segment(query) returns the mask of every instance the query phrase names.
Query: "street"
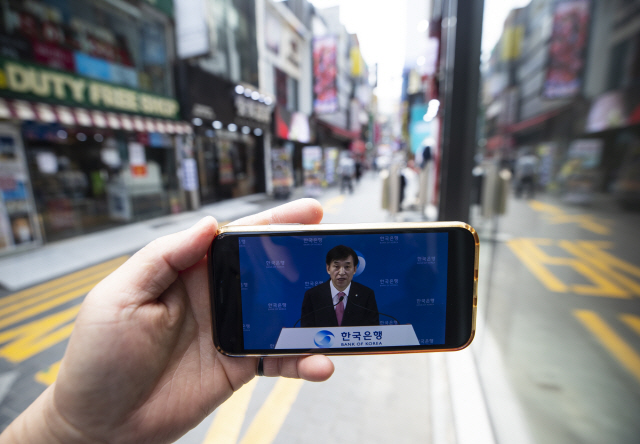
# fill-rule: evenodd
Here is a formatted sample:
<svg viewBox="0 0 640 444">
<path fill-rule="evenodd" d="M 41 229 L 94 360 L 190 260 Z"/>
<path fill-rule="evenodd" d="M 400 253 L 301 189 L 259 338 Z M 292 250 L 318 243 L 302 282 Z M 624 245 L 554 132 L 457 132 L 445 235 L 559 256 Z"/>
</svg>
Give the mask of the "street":
<svg viewBox="0 0 640 444">
<path fill-rule="evenodd" d="M 500 348 L 511 385 L 517 394 L 535 442 L 580 443 L 636 443 L 640 432 L 637 415 L 640 410 L 640 302 L 640 242 L 636 230 L 640 223 L 639 214 L 621 212 L 612 201 L 597 202 L 593 207 L 563 206 L 555 199 L 542 195 L 533 200 L 510 200 L 507 215 L 499 218 L 498 243 L 483 242 L 484 256 L 481 262 L 483 305 L 483 316 Z M 501 422 L 500 406 L 491 395 L 495 380 L 487 354 L 480 351 L 480 358 L 484 385 L 498 436 L 508 436 L 510 425 Z"/>
<path fill-rule="evenodd" d="M 499 218 L 497 227 L 474 214 L 472 222 L 481 234 L 478 335 L 470 349 L 459 353 L 342 357 L 333 358 L 337 371 L 327 383 L 316 383 L 270 378 L 255 378 L 178 443 L 375 442 L 490 443 L 494 442 L 635 443 L 640 432 L 636 418 L 640 408 L 640 270 L 639 238 L 633 232 L 640 222 L 638 214 L 620 212 L 607 202 L 592 208 L 568 207 L 545 195 L 533 200 L 510 200 L 507 214 Z M 3 291 L 0 301 L 0 426 L 4 428 L 54 380 L 82 298 L 100 280 L 134 252 L 130 252 L 19 291 Z M 380 206 L 380 181 L 374 173 L 368 173 L 350 194 L 340 194 L 337 189 L 327 189 L 320 199 L 325 209 L 324 222 L 384 222 L 392 219 Z M 417 211 L 400 212 L 395 220 L 421 220 Z"/>
</svg>

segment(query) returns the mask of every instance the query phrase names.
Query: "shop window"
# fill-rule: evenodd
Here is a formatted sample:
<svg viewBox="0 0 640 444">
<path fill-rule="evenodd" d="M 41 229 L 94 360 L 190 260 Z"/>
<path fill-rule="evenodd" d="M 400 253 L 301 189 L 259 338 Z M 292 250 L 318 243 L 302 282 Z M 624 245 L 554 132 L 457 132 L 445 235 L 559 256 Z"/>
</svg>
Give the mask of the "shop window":
<svg viewBox="0 0 640 444">
<path fill-rule="evenodd" d="M 144 14 L 135 17 L 104 2 L 96 0 L 7 0 L 0 12 L 4 36 L 3 45 L 3 54 L 23 60 L 107 82 L 162 95 L 172 95 L 171 71 L 168 66 L 166 24 Z"/>
<path fill-rule="evenodd" d="M 298 111 L 298 81 L 277 68 L 274 68 L 275 72 L 275 82 L 276 100 L 278 105 L 292 112 Z"/>
</svg>

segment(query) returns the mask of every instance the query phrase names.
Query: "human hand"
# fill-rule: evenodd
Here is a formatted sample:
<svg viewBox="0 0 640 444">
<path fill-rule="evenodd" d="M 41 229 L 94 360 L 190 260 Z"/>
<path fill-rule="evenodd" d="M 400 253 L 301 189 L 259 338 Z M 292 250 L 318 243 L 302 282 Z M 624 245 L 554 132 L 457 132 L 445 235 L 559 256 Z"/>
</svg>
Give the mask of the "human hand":
<svg viewBox="0 0 640 444">
<path fill-rule="evenodd" d="M 244 384 L 256 376 L 257 358 L 231 358 L 217 353 L 212 341 L 206 253 L 217 229 L 217 221 L 208 216 L 190 229 L 155 240 L 131 257 L 127 262 L 97 285 L 86 297 L 62 362 L 58 378 L 0 437 L 0 442 L 40 443 L 45 442 L 111 442 L 154 443 L 171 442 L 199 423 Z M 308 357 L 268 358 L 264 359 L 264 374 L 320 381 L 328 379 L 333 372 L 333 363 L 326 357 L 317 355 Z M 322 217 L 322 207 L 313 199 L 303 199 L 237 221 L 233 224 L 254 225 L 276 223 L 318 223 Z"/>
</svg>

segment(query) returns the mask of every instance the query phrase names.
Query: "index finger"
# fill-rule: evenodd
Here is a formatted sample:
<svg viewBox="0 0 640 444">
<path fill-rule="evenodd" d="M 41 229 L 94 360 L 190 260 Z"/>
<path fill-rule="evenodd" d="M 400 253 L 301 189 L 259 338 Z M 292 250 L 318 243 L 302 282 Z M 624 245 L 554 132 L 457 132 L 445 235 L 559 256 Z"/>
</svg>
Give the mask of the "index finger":
<svg viewBox="0 0 640 444">
<path fill-rule="evenodd" d="M 304 198 L 274 208 L 260 213 L 242 218 L 228 224 L 229 225 L 263 225 L 284 223 L 317 224 L 322 220 L 323 214 L 322 207 L 319 202 L 314 199 L 308 198 Z"/>
</svg>

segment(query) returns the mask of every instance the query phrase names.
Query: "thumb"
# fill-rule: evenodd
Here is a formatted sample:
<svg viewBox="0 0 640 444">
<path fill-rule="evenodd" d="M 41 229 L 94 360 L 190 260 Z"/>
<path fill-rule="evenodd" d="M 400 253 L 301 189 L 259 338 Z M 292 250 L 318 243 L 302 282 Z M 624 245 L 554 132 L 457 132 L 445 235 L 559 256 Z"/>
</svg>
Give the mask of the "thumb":
<svg viewBox="0 0 640 444">
<path fill-rule="evenodd" d="M 204 258 L 217 230 L 217 222 L 213 217 L 207 216 L 192 227 L 186 230 L 159 238 L 153 241 L 139 251 L 100 284 L 106 285 L 114 299 L 120 299 L 119 303 L 127 305 L 140 305 L 157 299 L 175 280 L 180 272 L 189 268 Z"/>
</svg>

